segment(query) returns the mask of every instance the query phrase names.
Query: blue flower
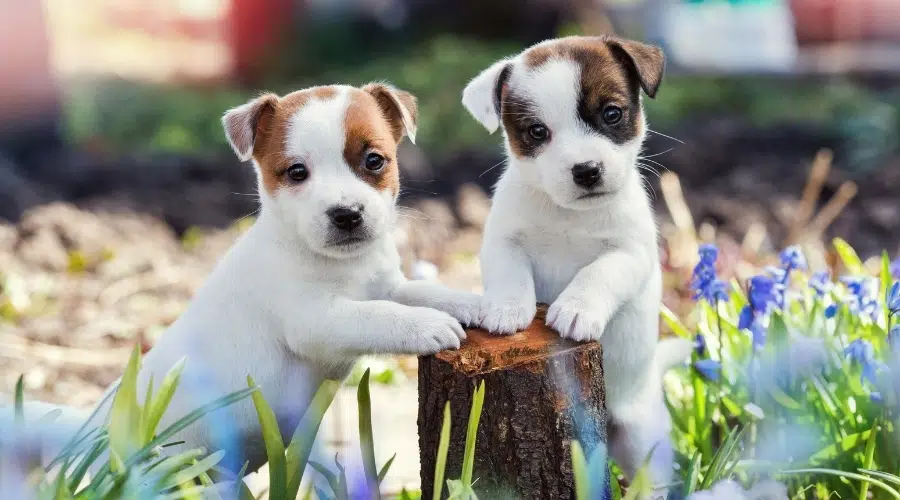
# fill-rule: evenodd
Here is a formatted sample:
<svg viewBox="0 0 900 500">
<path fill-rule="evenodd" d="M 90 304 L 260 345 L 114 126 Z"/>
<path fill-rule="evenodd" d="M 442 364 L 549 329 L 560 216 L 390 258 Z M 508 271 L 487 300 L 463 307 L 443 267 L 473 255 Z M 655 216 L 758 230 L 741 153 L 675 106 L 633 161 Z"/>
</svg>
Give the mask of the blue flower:
<svg viewBox="0 0 900 500">
<path fill-rule="evenodd" d="M 891 314 L 896 314 L 900 313 L 900 282 L 895 282 L 887 293 L 886 297 L 886 301 L 887 307 Z"/>
<path fill-rule="evenodd" d="M 750 305 L 744 307 L 741 311 L 739 316 L 738 327 L 740 329 L 745 329 L 750 327 L 754 320 L 754 313 Z"/>
<path fill-rule="evenodd" d="M 837 306 L 834 304 L 830 304 L 832 305 L 827 306 L 824 312 L 824 315 L 826 319 L 830 319 L 834 317 L 835 316 L 837 311 Z"/>
<path fill-rule="evenodd" d="M 842 277 L 841 279 L 846 285 L 851 296 L 847 300 L 848 307 L 852 313 L 860 316 L 867 315 L 874 320 L 876 319 L 879 311 L 879 307 L 873 279 L 862 277 Z"/>
<path fill-rule="evenodd" d="M 859 364 L 862 370 L 860 379 L 861 383 L 866 380 L 873 384 L 876 382 L 876 371 L 884 366 L 875 360 L 874 355 L 874 348 L 870 342 L 860 339 L 856 339 L 850 343 L 844 351 L 845 356 L 852 362 Z"/>
<path fill-rule="evenodd" d="M 752 323 L 749 328 L 752 335 L 752 342 L 755 350 L 759 350 L 763 348 L 766 342 L 767 329 L 761 322 L 758 317 Z"/>
<path fill-rule="evenodd" d="M 719 301 L 728 301 L 727 286 L 725 283 L 717 278 L 715 266 L 718 254 L 718 249 L 713 245 L 710 244 L 700 245 L 699 254 L 700 260 L 693 270 L 691 288 L 694 292 L 693 300 L 698 300 L 703 299 L 711 304 L 715 304 Z"/>
<path fill-rule="evenodd" d="M 781 252 L 780 259 L 782 266 L 785 270 L 789 272 L 792 270 L 805 270 L 807 267 L 807 262 L 799 246 L 790 246 Z"/>
<path fill-rule="evenodd" d="M 700 333 L 696 333 L 694 340 L 694 350 L 697 355 L 701 357 L 705 356 L 707 345 L 704 336 Z"/>
<path fill-rule="evenodd" d="M 775 281 L 770 277 L 763 275 L 751 277 L 749 285 L 748 296 L 749 306 L 754 313 L 763 314 L 768 313 L 770 307 L 776 300 Z"/>
<path fill-rule="evenodd" d="M 833 285 L 831 281 L 830 271 L 821 271 L 819 272 L 813 273 L 809 280 L 809 286 L 814 289 L 818 297 L 822 297 L 831 291 Z"/>
<path fill-rule="evenodd" d="M 707 380 L 716 382 L 720 380 L 721 376 L 721 363 L 711 359 L 702 359 L 694 363 L 694 367 L 701 376 Z"/>
<path fill-rule="evenodd" d="M 900 258 L 899 258 L 895 260 L 890 264 L 890 271 L 892 276 L 897 279 L 900 279 Z"/>
</svg>

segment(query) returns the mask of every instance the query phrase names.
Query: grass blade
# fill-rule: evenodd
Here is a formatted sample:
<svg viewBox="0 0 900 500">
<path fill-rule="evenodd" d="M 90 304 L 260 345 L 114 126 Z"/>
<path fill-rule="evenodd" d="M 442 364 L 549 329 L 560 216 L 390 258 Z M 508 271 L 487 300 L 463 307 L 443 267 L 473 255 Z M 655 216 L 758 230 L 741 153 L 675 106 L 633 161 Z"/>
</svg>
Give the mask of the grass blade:
<svg viewBox="0 0 900 500">
<path fill-rule="evenodd" d="M 378 481 L 379 485 L 381 484 L 388 473 L 389 470 L 397 455 L 396 452 L 384 465 L 378 474 Z"/>
<path fill-rule="evenodd" d="M 895 475 L 878 471 L 867 469 L 859 469 L 859 471 L 865 474 L 873 476 L 882 479 L 895 485 L 900 486 L 900 476 Z"/>
<path fill-rule="evenodd" d="M 277 499 L 287 498 L 287 474 L 286 469 L 285 446 L 274 412 L 265 400 L 261 392 L 256 390 L 251 397 L 257 413 L 266 450 L 269 466 L 269 492 L 270 498 Z M 248 374 L 247 381 L 249 387 L 255 388 L 256 384 Z"/>
<path fill-rule="evenodd" d="M 201 460 L 197 461 L 192 465 L 188 467 L 179 470 L 164 481 L 161 486 L 161 489 L 167 489 L 187 483 L 193 483 L 193 481 L 210 470 L 221 461 L 225 454 L 225 450 L 220 450 Z"/>
<path fill-rule="evenodd" d="M 863 468 L 866 469 L 871 469 L 874 463 L 874 456 L 875 446 L 877 439 L 879 424 L 877 417 L 870 431 L 870 434 L 866 444 Z M 861 487 L 860 493 L 858 498 L 861 500 L 866 500 L 868 494 L 869 486 L 869 482 L 864 482 Z"/>
<path fill-rule="evenodd" d="M 377 476 L 378 475 L 374 449 L 374 439 L 371 420 L 371 401 L 369 384 L 370 370 L 368 367 L 364 373 L 358 387 L 357 395 L 358 405 L 358 420 L 360 439 L 360 445 L 364 471 L 369 490 L 373 491 L 375 498 L 380 498 Z"/>
<path fill-rule="evenodd" d="M 471 488 L 474 463 L 474 458 L 477 435 L 477 431 L 483 406 L 485 387 L 485 383 L 484 380 L 474 392 L 472 405 L 469 417 L 465 447 L 465 451 L 461 479 L 464 487 Z"/>
<path fill-rule="evenodd" d="M 17 380 L 15 387 L 14 414 L 14 420 L 17 426 L 19 427 L 23 426 L 25 421 L 24 416 L 24 375 L 20 375 Z"/>
<path fill-rule="evenodd" d="M 77 489 L 87 473 L 90 467 L 105 450 L 109 441 L 104 437 L 99 439 L 92 445 L 87 454 L 81 457 L 78 465 L 75 470 L 69 478 L 69 487 L 71 491 L 77 491 Z"/>
<path fill-rule="evenodd" d="M 323 465 L 314 461 L 310 461 L 308 465 L 325 478 L 326 481 L 329 485 L 335 498 L 338 496 L 339 485 L 339 481 L 336 475 Z"/>
<path fill-rule="evenodd" d="M 589 473 L 586 459 L 582 448 L 580 444 L 577 440 L 573 440 L 571 444 L 571 457 L 575 486 L 576 500 L 590 500 L 589 485 Z"/>
<path fill-rule="evenodd" d="M 865 272 L 863 264 L 855 250 L 844 240 L 840 238 L 833 238 L 833 244 L 841 260 L 850 274 L 855 275 L 865 274 Z"/>
<path fill-rule="evenodd" d="M 336 394 L 340 387 L 340 382 L 332 380 L 324 380 L 318 389 L 296 429 L 288 446 L 286 452 L 287 484 L 287 493 L 289 498 L 295 498 L 298 493 L 304 472 L 321 423 Z"/>
<path fill-rule="evenodd" d="M 900 493 L 896 490 L 883 482 L 868 476 L 860 474 L 830 469 L 818 468 L 812 468 L 808 469 L 802 469 L 779 471 L 778 474 L 783 475 L 821 474 L 835 476 L 847 479 L 854 479 L 863 482 L 869 483 L 880 488 L 890 495 L 895 499 L 900 500 Z"/>
<path fill-rule="evenodd" d="M 111 455 L 119 458 L 113 461 L 113 472 L 124 472 L 121 468 L 126 460 L 137 452 L 142 445 L 135 433 L 135 429 L 140 429 L 141 409 L 137 401 L 137 382 L 140 365 L 140 345 L 135 345 L 113 400 L 108 426 L 109 442 Z"/>
<path fill-rule="evenodd" d="M 697 490 L 700 470 L 702 462 L 702 455 L 699 450 L 696 451 L 691 459 L 689 467 L 686 474 L 685 489 L 684 493 L 685 498 L 692 493 Z"/>
<path fill-rule="evenodd" d="M 144 403 L 151 407 L 144 427 L 144 443 L 151 440 L 162 417 L 165 411 L 168 407 L 174 394 L 185 366 L 186 359 L 182 358 L 165 376 L 158 390 L 152 400 L 152 405 L 149 399 Z"/>
<path fill-rule="evenodd" d="M 444 482 L 447 455 L 448 453 L 451 425 L 451 415 L 450 404 L 449 401 L 445 404 L 442 428 L 439 442 L 438 453 L 436 459 L 432 500 L 441 500 L 441 498 Z"/>
</svg>

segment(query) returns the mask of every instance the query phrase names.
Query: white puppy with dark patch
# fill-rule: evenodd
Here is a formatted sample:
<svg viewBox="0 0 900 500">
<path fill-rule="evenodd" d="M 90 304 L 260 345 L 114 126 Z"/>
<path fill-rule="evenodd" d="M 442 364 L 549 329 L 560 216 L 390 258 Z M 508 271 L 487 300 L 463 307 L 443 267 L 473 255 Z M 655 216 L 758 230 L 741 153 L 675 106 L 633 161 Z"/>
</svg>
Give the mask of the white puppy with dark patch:
<svg viewBox="0 0 900 500">
<path fill-rule="evenodd" d="M 181 385 L 161 423 L 162 428 L 204 404 L 247 386 L 246 375 L 252 375 L 275 413 L 286 439 L 292 434 L 311 397 L 323 378 L 343 379 L 360 354 L 403 353 L 422 355 L 458 347 L 466 335 L 459 322 L 472 323 L 479 310 L 480 296 L 449 289 L 434 283 L 407 281 L 400 269 L 400 260 L 392 235 L 399 184 L 397 147 L 404 134 L 414 139 L 418 111 L 413 95 L 380 83 L 363 87 L 327 86 L 298 91 L 282 97 L 266 94 L 227 112 L 222 119 L 228 140 L 241 160 L 252 160 L 258 175 L 261 212 L 256 222 L 226 254 L 180 318 L 162 336 L 145 358 L 139 375 L 138 394 L 143 395 L 151 378 L 158 382 L 185 355 L 187 359 Z M 238 467 L 247 459 L 253 471 L 265 462 L 265 450 L 253 404 L 247 399 L 202 419 L 172 439 L 185 442 L 178 449 L 226 449 L 229 463 Z M 37 418 L 52 407 L 38 404 L 28 408 L 30 418 Z M 105 407 L 98 414 L 96 424 L 107 415 Z"/>
<path fill-rule="evenodd" d="M 674 456 L 668 439 L 670 425 L 661 390 L 662 372 L 689 357 L 690 344 L 683 341 L 663 341 L 657 350 L 661 279 L 655 218 L 636 165 L 646 132 L 640 92 L 655 96 L 664 72 L 664 56 L 660 49 L 637 42 L 605 37 L 570 37 L 540 43 L 511 58 L 497 62 L 473 79 L 464 90 L 462 102 L 472 115 L 492 133 L 502 125 L 509 163 L 496 187 L 480 253 L 485 297 L 478 322 L 490 332 L 509 334 L 525 328 L 534 318 L 537 302 L 550 304 L 546 322 L 564 337 L 580 341 L 599 340 L 602 344 L 607 403 L 610 419 L 610 453 L 631 478 L 656 445 L 650 472 L 657 484 L 669 483 Z"/>
</svg>

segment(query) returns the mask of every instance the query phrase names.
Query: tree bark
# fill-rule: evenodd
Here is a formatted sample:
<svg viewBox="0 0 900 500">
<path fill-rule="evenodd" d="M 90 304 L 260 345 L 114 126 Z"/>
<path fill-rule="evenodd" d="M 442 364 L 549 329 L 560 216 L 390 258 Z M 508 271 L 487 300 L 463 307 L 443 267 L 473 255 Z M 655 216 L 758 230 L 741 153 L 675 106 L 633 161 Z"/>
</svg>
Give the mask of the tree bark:
<svg viewBox="0 0 900 500">
<path fill-rule="evenodd" d="M 430 499 L 433 493 L 435 466 L 445 403 L 449 401 L 451 409 L 451 433 L 444 479 L 458 479 L 461 474 L 468 418 L 474 389 L 484 379 L 486 388 L 484 404 L 477 436 L 473 479 L 475 492 L 483 499 L 565 499 L 576 498 L 571 459 L 571 441 L 577 438 L 588 456 L 598 443 L 606 440 L 605 398 L 600 345 L 595 342 L 581 344 L 563 339 L 543 323 L 547 306 L 539 306 L 537 317 L 525 331 L 509 336 L 493 336 L 482 330 L 468 330 L 468 339 L 460 349 L 420 358 L 418 375 L 419 407 L 418 422 L 422 488 L 423 498 Z"/>
</svg>

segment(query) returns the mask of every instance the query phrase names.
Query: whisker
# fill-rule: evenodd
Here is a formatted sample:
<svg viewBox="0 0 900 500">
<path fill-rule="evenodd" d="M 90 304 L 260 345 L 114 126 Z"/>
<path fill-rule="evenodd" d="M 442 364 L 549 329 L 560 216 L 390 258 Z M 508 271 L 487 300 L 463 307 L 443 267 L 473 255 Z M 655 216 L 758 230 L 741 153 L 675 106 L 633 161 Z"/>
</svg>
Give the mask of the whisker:
<svg viewBox="0 0 900 500">
<path fill-rule="evenodd" d="M 673 140 L 682 144 L 686 144 L 684 142 L 678 139 L 661 133 L 650 129 L 648 127 L 648 132 Z"/>
<path fill-rule="evenodd" d="M 665 154 L 674 150 L 674 148 L 670 148 L 666 150 L 661 152 L 650 155 L 644 156 L 640 156 L 638 157 L 642 159 L 646 158 L 650 158 L 658 156 Z"/>
<path fill-rule="evenodd" d="M 668 167 L 654 160 L 643 158 L 642 159 L 650 162 L 668 171 L 669 171 Z"/>
<path fill-rule="evenodd" d="M 505 158 L 498 163 L 491 167 L 486 170 L 479 175 L 478 178 L 480 178 L 490 171 L 508 161 L 509 160 Z"/>
</svg>

